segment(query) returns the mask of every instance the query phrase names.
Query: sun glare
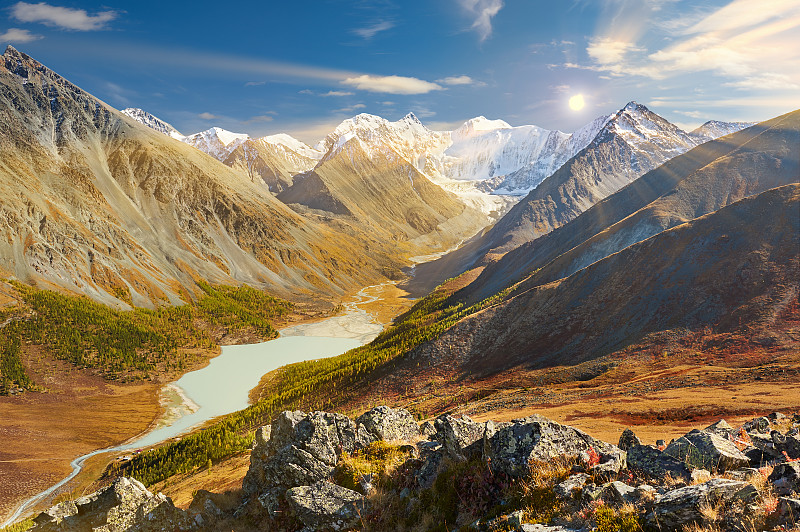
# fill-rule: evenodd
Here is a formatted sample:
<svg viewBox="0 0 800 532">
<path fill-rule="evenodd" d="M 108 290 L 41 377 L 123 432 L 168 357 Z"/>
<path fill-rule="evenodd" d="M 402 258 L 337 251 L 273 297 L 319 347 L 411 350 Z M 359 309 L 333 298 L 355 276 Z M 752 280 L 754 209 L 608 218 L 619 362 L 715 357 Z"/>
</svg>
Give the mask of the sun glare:
<svg viewBox="0 0 800 532">
<path fill-rule="evenodd" d="M 573 96 L 569 100 L 569 107 L 574 111 L 579 111 L 584 107 L 585 103 L 584 98 L 582 94 L 578 94 Z"/>
</svg>

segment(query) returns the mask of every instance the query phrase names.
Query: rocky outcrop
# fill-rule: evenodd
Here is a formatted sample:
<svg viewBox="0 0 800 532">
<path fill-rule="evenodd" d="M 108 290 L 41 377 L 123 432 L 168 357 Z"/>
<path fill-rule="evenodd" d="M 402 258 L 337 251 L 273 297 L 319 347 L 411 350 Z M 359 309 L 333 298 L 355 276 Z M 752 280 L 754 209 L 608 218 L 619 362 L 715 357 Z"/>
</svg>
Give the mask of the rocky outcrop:
<svg viewBox="0 0 800 532">
<path fill-rule="evenodd" d="M 750 461 L 734 444 L 731 440 L 706 431 L 694 430 L 671 443 L 664 449 L 664 454 L 675 458 L 696 469 L 706 469 L 713 472 L 723 472 L 749 466 Z"/>
<path fill-rule="evenodd" d="M 625 454 L 618 447 L 595 439 L 580 430 L 553 422 L 541 416 L 533 416 L 528 418 L 519 419 L 498 429 L 484 442 L 486 459 L 490 461 L 494 470 L 504 472 L 513 476 L 519 476 L 527 473 L 529 462 L 548 461 L 560 456 L 579 457 L 591 449 L 600 455 L 600 463 L 594 467 L 601 467 L 607 464 L 618 471 L 624 466 Z"/>
<path fill-rule="evenodd" d="M 67 501 L 55 506 L 40 514 L 34 519 L 35 525 L 32 530 L 44 532 L 53 532 L 86 530 L 96 532 L 156 532 L 166 530 L 189 530 L 196 525 L 185 512 L 175 507 L 170 499 L 162 494 L 154 495 L 135 479 L 123 477 L 116 480 L 108 487 L 74 501 Z"/>
<path fill-rule="evenodd" d="M 362 513 L 364 513 L 364 496 L 359 493 L 326 481 L 322 481 L 310 486 L 303 486 L 289 489 L 286 494 L 287 499 L 296 517 L 306 526 L 315 531 L 332 530 L 350 530 L 358 524 Z"/>
<path fill-rule="evenodd" d="M 752 484 L 738 481 L 723 479 L 713 479 L 701 484 L 688 486 L 669 491 L 657 497 L 652 510 L 646 517 L 648 524 L 661 530 L 676 530 L 685 525 L 700 521 L 703 517 L 702 506 L 736 499 L 748 501 L 758 496 L 758 492 Z"/>
<path fill-rule="evenodd" d="M 421 429 L 406 410 L 377 407 L 354 419 L 328 412 L 284 411 L 270 425 L 257 430 L 241 498 L 198 490 L 187 512 L 175 508 L 166 496 L 150 494 L 139 482 L 124 478 L 90 496 L 57 505 L 36 517 L 36 530 L 145 531 L 210 531 L 233 529 L 340 531 L 358 529 L 390 530 L 437 520 L 479 531 L 503 529 L 519 530 L 628 529 L 679 531 L 695 522 L 724 530 L 765 529 L 776 526 L 795 526 L 800 486 L 800 462 L 784 459 L 777 461 L 765 484 L 762 471 L 743 461 L 728 445 L 743 446 L 749 441 L 790 439 L 800 424 L 800 419 L 776 416 L 760 418 L 737 429 L 722 421 L 675 439 L 665 451 L 641 443 L 630 430 L 619 439 L 627 452 L 576 429 L 536 415 L 510 422 L 476 422 L 465 416 L 442 415 Z M 535 523 L 536 516 L 547 516 L 549 527 Z M 683 450 L 690 445 L 693 453 L 673 453 L 670 449 Z M 699 468 L 712 462 L 717 467 Z"/>
</svg>

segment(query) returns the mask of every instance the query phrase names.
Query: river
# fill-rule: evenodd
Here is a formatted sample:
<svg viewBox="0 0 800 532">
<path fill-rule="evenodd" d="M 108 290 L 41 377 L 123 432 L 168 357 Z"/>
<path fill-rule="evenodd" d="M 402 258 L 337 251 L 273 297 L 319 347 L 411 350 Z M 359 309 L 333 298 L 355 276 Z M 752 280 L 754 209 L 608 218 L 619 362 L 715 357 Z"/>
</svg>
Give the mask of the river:
<svg viewBox="0 0 800 532">
<path fill-rule="evenodd" d="M 279 337 L 270 341 L 254 344 L 223 346 L 221 354 L 211 360 L 206 367 L 186 374 L 176 381 L 163 387 L 161 400 L 166 411 L 149 431 L 121 445 L 97 450 L 81 456 L 71 461 L 72 473 L 58 483 L 26 500 L 2 526 L 10 525 L 27 510 L 55 493 L 78 475 L 87 459 L 98 454 L 131 450 L 152 446 L 178 436 L 211 419 L 243 409 L 248 406 L 248 392 L 256 386 L 263 375 L 284 365 L 302 361 L 335 356 L 371 341 L 382 331 L 384 325 L 376 322 L 375 318 L 359 307 L 377 300 L 379 296 L 369 295 L 367 291 L 382 285 L 375 285 L 362 289 L 351 302 L 345 304 L 344 313 L 313 323 L 295 325 L 279 330 Z"/>
</svg>

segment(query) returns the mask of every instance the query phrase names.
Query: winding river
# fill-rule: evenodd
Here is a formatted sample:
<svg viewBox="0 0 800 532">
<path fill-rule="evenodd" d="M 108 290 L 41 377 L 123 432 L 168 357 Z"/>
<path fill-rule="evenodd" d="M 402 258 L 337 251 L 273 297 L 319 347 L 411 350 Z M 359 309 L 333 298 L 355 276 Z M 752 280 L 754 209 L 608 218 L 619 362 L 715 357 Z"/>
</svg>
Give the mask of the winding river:
<svg viewBox="0 0 800 532">
<path fill-rule="evenodd" d="M 222 353 L 211 360 L 208 366 L 186 374 L 176 381 L 162 388 L 162 403 L 166 412 L 149 431 L 122 445 L 96 450 L 71 461 L 72 473 L 58 483 L 24 501 L 2 526 L 10 525 L 27 510 L 54 494 L 80 473 L 86 460 L 98 454 L 131 450 L 152 446 L 185 433 L 210 419 L 246 408 L 248 404 L 248 392 L 256 386 L 263 375 L 284 365 L 302 361 L 336 356 L 372 340 L 383 330 L 383 324 L 377 323 L 372 315 L 359 307 L 377 301 L 378 297 L 367 293 L 371 289 L 382 285 L 375 285 L 361 289 L 352 302 L 347 303 L 342 314 L 314 323 L 302 324 L 280 329 L 278 338 L 262 343 L 222 347 Z"/>
</svg>

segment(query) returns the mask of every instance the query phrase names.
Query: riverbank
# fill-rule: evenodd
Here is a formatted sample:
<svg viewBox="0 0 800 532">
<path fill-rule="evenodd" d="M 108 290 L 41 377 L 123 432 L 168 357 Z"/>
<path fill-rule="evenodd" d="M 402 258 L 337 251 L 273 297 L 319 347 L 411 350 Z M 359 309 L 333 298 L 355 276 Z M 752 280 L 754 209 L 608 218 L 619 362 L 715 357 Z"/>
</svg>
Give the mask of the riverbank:
<svg viewBox="0 0 800 532">
<path fill-rule="evenodd" d="M 38 400 L 51 406 L 46 410 L 31 408 L 26 415 L 31 425 L 29 432 L 47 433 L 52 415 L 62 421 L 78 417 L 84 421 L 79 432 L 57 435 L 56 439 L 67 440 L 71 445 L 61 445 L 45 437 L 47 449 L 27 445 L 28 456 L 13 452 L 14 447 L 25 447 L 24 442 L 13 434 L 13 428 L 5 427 L 8 441 L 4 442 L 0 433 L 0 449 L 12 449 L 0 455 L 7 462 L 0 462 L 0 486 L 6 491 L 0 494 L 0 522 L 4 522 L 22 500 L 51 486 L 69 474 L 68 461 L 91 451 L 112 447 L 146 431 L 146 437 L 133 439 L 126 448 L 143 448 L 173 437 L 195 425 L 247 406 L 249 389 L 257 385 L 259 377 L 274 368 L 262 366 L 265 360 L 281 365 L 306 359 L 330 356 L 370 341 L 394 315 L 381 308 L 380 298 L 391 293 L 391 310 L 404 306 L 399 300 L 402 294 L 392 283 L 365 288 L 344 305 L 344 311 L 332 317 L 325 312 L 297 312 L 294 324 L 282 320 L 284 337 L 267 343 L 222 346 L 228 357 L 209 356 L 207 361 L 174 383 L 161 387 L 150 385 L 144 387 L 112 386 L 95 376 L 95 387 L 104 387 L 90 407 L 84 409 L 79 401 L 61 401 L 52 389 L 48 394 L 24 394 L 14 402 L 30 405 Z M 87 488 L 109 460 L 122 453 L 120 449 L 87 459 L 85 470 L 56 491 L 36 503 L 33 508 L 46 507 L 62 493 Z M 86 372 L 61 363 L 62 367 L 50 377 L 56 381 L 62 381 L 60 374 L 66 372 L 78 378 L 86 378 Z M 236 385 L 234 389 L 217 389 L 219 380 L 227 372 Z M 126 391 L 135 389 L 141 395 L 137 400 L 114 402 L 114 396 L 126 397 Z M 94 388 L 73 382 L 66 385 L 76 395 Z M 207 390 L 216 390 L 216 396 L 203 398 L 204 407 L 196 404 L 192 396 L 202 395 Z M 19 460 L 39 460 L 42 467 L 19 467 Z M 283 345 L 293 356 L 281 358 L 279 343 Z M 111 425 L 121 420 L 125 430 L 118 432 Z M 248 368 L 243 376 L 235 374 L 237 366 Z M 149 401 L 149 409 L 139 408 L 140 401 Z M 5 417 L 2 409 L 11 407 L 4 402 L 0 407 L 0 417 Z M 103 435 L 102 444 L 97 444 L 95 435 Z M 18 413 L 9 409 L 8 418 Z M 128 404 L 128 410 L 117 408 Z M 112 407 L 104 411 L 106 402 Z M 312 338 L 321 335 L 331 338 Z M 234 351 L 235 359 L 229 360 Z"/>
</svg>

